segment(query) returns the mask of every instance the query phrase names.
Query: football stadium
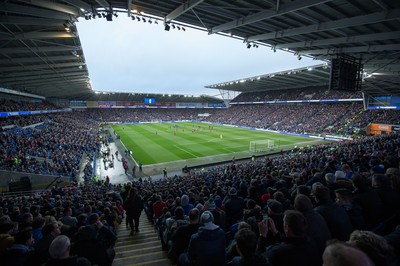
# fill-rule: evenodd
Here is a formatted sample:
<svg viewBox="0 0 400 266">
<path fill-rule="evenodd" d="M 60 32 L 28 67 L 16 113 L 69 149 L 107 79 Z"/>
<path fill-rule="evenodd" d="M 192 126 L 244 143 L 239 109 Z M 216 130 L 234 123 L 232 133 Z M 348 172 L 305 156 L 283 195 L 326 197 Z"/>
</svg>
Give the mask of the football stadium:
<svg viewBox="0 0 400 266">
<path fill-rule="evenodd" d="M 190 0 L 177 1 L 95 0 L 11 0 L 0 3 L 0 265 L 272 265 L 400 265 L 400 2 L 393 0 L 278 0 L 244 1 Z M 202 40 L 216 37 L 224 39 L 224 47 L 206 47 L 222 54 L 239 43 L 247 54 L 218 60 L 227 63 L 217 71 L 212 70 L 214 53 L 207 54 L 198 48 Z M 159 41 L 153 46 L 142 45 L 142 39 L 155 37 L 144 32 L 156 27 L 161 35 L 173 35 L 176 43 L 187 40 L 191 55 L 161 49 L 167 42 Z M 266 55 L 262 64 L 272 71 L 261 73 L 254 59 L 255 72 L 242 60 L 261 51 Z M 193 87 L 199 80 L 195 67 L 199 57 L 207 58 L 206 70 L 214 73 L 207 78 L 200 78 L 201 88 Z M 99 22 L 112 26 L 123 19 L 129 19 L 115 31 L 118 44 L 112 44 Z M 135 51 L 137 57 L 116 58 L 119 62 L 110 61 L 105 56 L 124 49 Z M 102 76 L 116 88 L 110 91 L 96 81 L 95 67 L 108 70 Z M 175 78 L 170 70 L 180 57 L 191 59 L 193 66 L 180 63 L 184 70 Z M 120 76 L 130 76 L 136 83 L 118 87 Z M 126 27 L 141 28 L 144 35 L 134 35 L 135 45 Z M 96 35 L 105 37 L 90 47 L 85 43 Z M 147 52 L 161 63 L 146 60 L 138 54 Z M 170 87 L 172 92 L 159 92 L 158 85 Z M 142 86 L 141 77 L 151 81 Z M 91 25 L 87 32 L 82 25 Z"/>
</svg>

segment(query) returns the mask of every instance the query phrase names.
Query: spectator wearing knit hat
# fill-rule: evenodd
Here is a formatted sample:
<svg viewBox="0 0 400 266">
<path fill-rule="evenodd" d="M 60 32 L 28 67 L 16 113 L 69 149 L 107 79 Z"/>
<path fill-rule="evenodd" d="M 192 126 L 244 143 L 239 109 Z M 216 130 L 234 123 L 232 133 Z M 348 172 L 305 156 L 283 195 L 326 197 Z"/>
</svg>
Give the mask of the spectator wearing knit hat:
<svg viewBox="0 0 400 266">
<path fill-rule="evenodd" d="M 211 198 L 210 198 L 205 202 L 204 207 L 204 211 L 210 211 L 213 215 L 214 219 L 214 223 L 219 226 L 225 231 L 227 229 L 226 226 L 226 212 L 220 209 L 216 206 L 215 199 Z"/>
<path fill-rule="evenodd" d="M 189 201 L 189 196 L 185 194 L 183 196 L 182 194 L 181 201 L 181 207 L 183 208 L 185 216 L 186 215 L 188 215 L 190 211 L 190 210 L 194 208 L 193 203 L 192 205 Z"/>
<path fill-rule="evenodd" d="M 211 212 L 206 211 L 201 214 L 200 220 L 200 227 L 197 233 L 193 234 L 190 241 L 187 255 L 189 264 L 194 266 L 213 265 L 224 265 L 226 258 L 225 248 L 226 244 L 225 235 L 224 231 L 217 225 L 213 223 L 214 218 Z"/>
</svg>

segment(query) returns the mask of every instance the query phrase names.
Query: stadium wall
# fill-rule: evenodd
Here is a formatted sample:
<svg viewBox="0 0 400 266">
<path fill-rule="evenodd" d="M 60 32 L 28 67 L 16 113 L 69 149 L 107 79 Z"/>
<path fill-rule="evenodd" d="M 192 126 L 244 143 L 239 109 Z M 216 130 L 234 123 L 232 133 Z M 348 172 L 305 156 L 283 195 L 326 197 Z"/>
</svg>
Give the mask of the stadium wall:
<svg viewBox="0 0 400 266">
<path fill-rule="evenodd" d="M 8 192 L 9 190 L 9 183 L 13 181 L 18 181 L 22 177 L 24 177 L 29 176 L 31 180 L 33 190 L 41 190 L 46 188 L 56 177 L 57 176 L 32 174 L 23 172 L 15 172 L 3 170 L 0 170 L 0 189 L 1 193 Z M 69 178 L 67 177 L 63 177 L 59 180 L 63 181 L 57 184 L 60 186 L 69 185 Z"/>
</svg>

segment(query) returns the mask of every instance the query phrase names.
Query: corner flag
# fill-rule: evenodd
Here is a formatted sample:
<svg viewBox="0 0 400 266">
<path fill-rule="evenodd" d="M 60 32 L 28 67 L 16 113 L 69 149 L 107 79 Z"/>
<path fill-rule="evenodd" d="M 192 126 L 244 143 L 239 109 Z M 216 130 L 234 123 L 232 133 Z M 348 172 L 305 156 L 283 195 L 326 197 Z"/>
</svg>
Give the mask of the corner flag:
<svg viewBox="0 0 400 266">
<path fill-rule="evenodd" d="M 221 133 L 220 135 L 220 139 L 223 139 L 223 137 Z"/>
</svg>

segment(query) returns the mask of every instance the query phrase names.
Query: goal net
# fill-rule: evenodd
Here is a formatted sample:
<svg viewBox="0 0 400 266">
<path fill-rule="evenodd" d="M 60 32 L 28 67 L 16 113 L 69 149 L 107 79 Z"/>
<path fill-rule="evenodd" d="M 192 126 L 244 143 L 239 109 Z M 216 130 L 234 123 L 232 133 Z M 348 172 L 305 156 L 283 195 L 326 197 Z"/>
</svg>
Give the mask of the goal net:
<svg viewBox="0 0 400 266">
<path fill-rule="evenodd" d="M 274 147 L 274 141 L 272 140 L 259 140 L 255 141 L 250 141 L 249 147 L 249 151 L 253 153 L 266 152 L 272 150 Z"/>
</svg>

